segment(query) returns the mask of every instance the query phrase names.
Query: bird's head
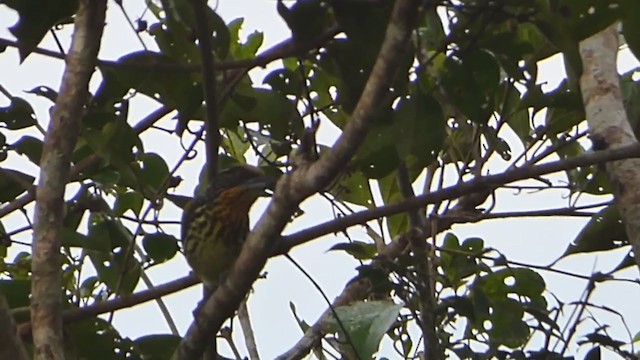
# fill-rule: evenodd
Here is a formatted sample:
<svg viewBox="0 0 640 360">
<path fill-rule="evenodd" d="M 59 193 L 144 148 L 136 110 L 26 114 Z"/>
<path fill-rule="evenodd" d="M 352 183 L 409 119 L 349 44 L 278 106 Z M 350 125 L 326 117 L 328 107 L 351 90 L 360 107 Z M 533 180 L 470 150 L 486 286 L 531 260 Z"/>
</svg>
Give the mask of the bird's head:
<svg viewBox="0 0 640 360">
<path fill-rule="evenodd" d="M 221 201 L 227 204 L 232 204 L 244 208 L 248 208 L 258 197 L 268 195 L 266 189 L 272 189 L 275 184 L 275 177 L 268 175 L 261 169 L 257 167 L 248 165 L 236 165 L 219 172 L 216 177 L 207 190 L 207 196 Z"/>
</svg>

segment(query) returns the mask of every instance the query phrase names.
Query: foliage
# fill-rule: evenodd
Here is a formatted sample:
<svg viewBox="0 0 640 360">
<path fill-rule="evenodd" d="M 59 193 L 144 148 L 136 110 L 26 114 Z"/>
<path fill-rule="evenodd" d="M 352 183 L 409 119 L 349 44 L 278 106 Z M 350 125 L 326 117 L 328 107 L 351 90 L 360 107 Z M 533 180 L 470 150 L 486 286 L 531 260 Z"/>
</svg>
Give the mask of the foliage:
<svg viewBox="0 0 640 360">
<path fill-rule="evenodd" d="M 415 32 L 385 102 L 378 104 L 375 123 L 358 151 L 325 194 L 338 214 L 393 204 L 405 197 L 397 180 L 405 169 L 411 183 L 426 182 L 425 191 L 441 188 L 436 172 L 452 174 L 453 183 L 482 176 L 494 162 L 524 167 L 533 165 L 552 155 L 564 159 L 588 152 L 580 126 L 585 116 L 577 81 L 582 71 L 577 42 L 620 20 L 627 44 L 637 58 L 640 53 L 640 31 L 634 15 L 640 13 L 637 1 L 562 0 L 554 1 L 519 0 L 510 2 L 478 1 L 444 2 L 437 7 L 447 12 L 428 9 Z M 188 0 L 147 2 L 148 11 L 139 19 L 137 32 L 148 46 L 144 49 L 122 49 L 124 54 L 114 61 L 100 60 L 95 77 L 101 81 L 86 105 L 81 136 L 73 152 L 73 166 L 63 225 L 63 287 L 68 309 L 82 308 L 132 293 L 146 270 L 180 256 L 180 243 L 159 214 L 175 204 L 181 207 L 185 199 L 174 192 L 181 180 L 183 163 L 192 159 L 192 151 L 202 140 L 204 113 L 199 49 L 194 37 L 194 17 Z M 345 129 L 377 58 L 394 2 L 378 2 L 299 0 L 291 4 L 273 3 L 291 31 L 290 43 L 308 50 L 285 53 L 261 83 L 243 72 L 265 64 L 258 54 L 263 47 L 264 33 L 255 30 L 243 37 L 243 19 L 225 19 L 212 8 L 207 13 L 219 72 L 216 87 L 220 94 L 221 166 L 244 161 L 253 152 L 266 169 L 290 164 L 305 134 L 305 123 L 318 122 Z M 571 327 L 563 327 L 561 314 L 570 309 L 590 306 L 586 300 L 570 304 L 554 298 L 537 269 L 515 264 L 479 237 L 461 240 L 451 231 L 427 250 L 435 265 L 436 326 L 446 356 L 464 358 L 563 358 L 569 354 L 549 347 L 550 341 L 572 341 Z M 332 251 L 344 251 L 362 263 L 360 276 L 376 284 L 376 298 L 337 308 L 338 322 L 333 316 L 322 325 L 334 348 L 357 359 L 375 356 L 381 341 L 391 340 L 400 357 L 413 359 L 423 340 L 411 330 L 421 325 L 421 291 L 426 281 L 417 254 L 400 253 L 391 260 L 382 256 L 379 241 L 402 238 L 412 226 L 408 213 L 381 219 L 378 228 L 366 227 L 370 238 L 335 244 Z M 29 319 L 17 310 L 29 306 L 30 252 L 12 240 L 30 230 L 31 218 L 16 226 L 8 213 L 33 201 L 35 175 L 27 169 L 38 168 L 43 146 L 42 120 L 34 109 L 38 100 L 55 101 L 54 84 L 41 84 L 20 98 L 4 90 L 9 102 L 0 108 L 0 192 L 2 231 L 3 277 L 0 287 L 20 323 Z M 152 334 L 133 340 L 123 337 L 107 320 L 94 316 L 68 324 L 69 352 L 79 358 L 94 358 L 167 359 L 181 338 L 177 335 Z M 47 11 L 29 2 L 2 0 L 2 4 L 17 11 L 18 21 L 8 29 L 16 40 L 1 43 L 18 49 L 20 63 L 43 55 L 38 46 L 49 32 L 70 28 L 76 2 L 57 0 L 47 2 Z M 575 254 L 629 247 L 615 207 L 610 206 L 593 213 L 593 218 L 559 259 Z M 607 196 L 612 189 L 603 170 L 595 166 L 565 170 L 565 189 L 573 207 L 581 194 Z M 446 220 L 448 215 L 463 215 L 458 222 L 487 214 L 494 208 L 478 209 L 495 191 L 490 191 L 468 208 L 448 203 L 428 210 L 444 220 L 436 233 L 448 230 L 455 221 Z M 563 55 L 568 76 L 555 90 L 545 91 L 537 81 L 539 62 L 558 54 Z M 602 347 L 628 356 L 631 341 L 610 338 L 605 327 L 599 327 L 581 344 L 592 347 L 587 358 L 596 358 Z M 640 85 L 631 72 L 621 77 L 629 119 L 638 129 Z M 181 160 L 171 165 L 164 155 L 147 150 L 151 135 L 162 133 L 172 151 L 185 153 Z M 163 110 L 144 119 L 133 118 L 129 107 L 141 98 L 152 99 Z M 317 40 L 335 22 L 344 34 L 319 44 Z M 603 280 L 611 280 L 616 272 L 632 264 L 630 255 Z M 542 179 L 541 190 L 557 187 L 551 179 Z M 12 159 L 28 164 L 14 169 L 9 164 Z M 8 258 L 8 248 L 19 248 L 17 256 Z M 11 58 L 16 54 L 6 49 L 0 56 Z M 154 126 L 160 121 L 168 127 L 158 131 Z"/>
</svg>

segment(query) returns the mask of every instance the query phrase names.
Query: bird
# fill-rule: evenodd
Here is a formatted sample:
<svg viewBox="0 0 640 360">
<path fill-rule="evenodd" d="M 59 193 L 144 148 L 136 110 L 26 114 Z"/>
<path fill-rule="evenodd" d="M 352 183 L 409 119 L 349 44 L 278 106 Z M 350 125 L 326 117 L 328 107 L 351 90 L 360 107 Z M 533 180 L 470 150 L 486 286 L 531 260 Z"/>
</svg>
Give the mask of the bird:
<svg viewBox="0 0 640 360">
<path fill-rule="evenodd" d="M 271 188 L 275 182 L 274 178 L 265 174 L 263 170 L 257 167 L 248 165 L 236 165 L 220 171 L 208 187 L 204 195 L 196 196 L 184 206 L 181 222 L 181 235 L 184 254 L 188 263 L 197 277 L 202 281 L 205 287 L 205 293 L 213 291 L 226 275 L 234 264 L 250 231 L 249 224 L 249 211 L 252 205 L 259 197 L 268 195 L 266 190 Z"/>
</svg>

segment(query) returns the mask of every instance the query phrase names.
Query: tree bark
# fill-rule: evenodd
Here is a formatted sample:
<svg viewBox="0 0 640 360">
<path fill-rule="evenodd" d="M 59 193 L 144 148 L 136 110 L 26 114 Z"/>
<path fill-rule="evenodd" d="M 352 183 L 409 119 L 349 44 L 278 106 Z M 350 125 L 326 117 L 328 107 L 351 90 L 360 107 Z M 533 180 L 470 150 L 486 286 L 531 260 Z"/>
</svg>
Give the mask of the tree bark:
<svg viewBox="0 0 640 360">
<path fill-rule="evenodd" d="M 595 150 L 614 149 L 638 143 L 626 114 L 617 69 L 617 54 L 619 49 L 617 23 L 580 43 L 580 53 L 583 64 L 583 73 L 580 80 L 581 89 L 590 136 Z M 640 159 L 632 158 L 608 163 L 606 167 L 612 186 L 616 204 L 626 228 L 626 232 L 635 257 L 636 264 L 640 267 Z"/>
<path fill-rule="evenodd" d="M 88 84 L 94 70 L 105 21 L 106 0 L 81 0 L 75 18 L 73 39 L 67 59 L 60 89 L 44 141 L 35 208 L 34 235 L 32 245 L 32 284 L 31 315 L 33 327 L 34 355 L 35 359 L 64 359 L 62 331 L 62 311 L 60 241 L 59 235 L 63 218 L 64 193 L 69 174 L 71 153 L 76 143 L 83 113 L 83 109 L 88 98 Z"/>
</svg>

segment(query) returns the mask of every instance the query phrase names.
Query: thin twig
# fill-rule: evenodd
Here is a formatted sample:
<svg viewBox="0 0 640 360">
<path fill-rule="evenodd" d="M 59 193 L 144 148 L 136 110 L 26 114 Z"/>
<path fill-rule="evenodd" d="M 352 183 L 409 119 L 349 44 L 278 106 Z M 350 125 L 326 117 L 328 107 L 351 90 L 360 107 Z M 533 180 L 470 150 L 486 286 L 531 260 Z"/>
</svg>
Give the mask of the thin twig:
<svg viewBox="0 0 640 360">
<path fill-rule="evenodd" d="M 131 307 L 186 289 L 199 283 L 199 280 L 193 275 L 189 275 L 170 282 L 129 295 L 123 295 L 114 299 L 102 302 L 97 302 L 89 306 L 68 310 L 62 314 L 63 322 L 68 324 L 118 310 Z M 31 323 L 27 322 L 19 325 L 18 330 L 19 334 L 23 337 L 28 337 L 31 331 Z"/>
<path fill-rule="evenodd" d="M 259 360 L 259 355 L 255 338 L 247 306 L 247 302 L 246 300 L 241 303 L 237 313 L 238 319 L 239 320 L 244 337 L 246 346 L 248 351 L 250 360 Z"/>
<path fill-rule="evenodd" d="M 177 350 L 178 359 L 187 359 L 200 358 L 206 346 L 208 334 L 213 333 L 232 315 L 246 295 L 254 281 L 259 276 L 267 258 L 273 253 L 274 238 L 278 237 L 301 201 L 330 184 L 352 157 L 366 137 L 372 121 L 378 113 L 380 105 L 389 93 L 389 85 L 396 76 L 398 66 L 406 51 L 410 36 L 419 17 L 422 2 L 417 0 L 399 0 L 394 3 L 394 8 L 380 53 L 353 113 L 342 134 L 332 148 L 314 163 L 298 167 L 295 171 L 280 178 L 272 200 L 247 240 L 229 275 L 216 291 L 201 308 L 197 319 L 191 324 Z"/>
<path fill-rule="evenodd" d="M 495 175 L 489 175 L 478 178 L 426 194 L 403 200 L 396 203 L 362 211 L 310 227 L 304 230 L 283 237 L 274 250 L 274 254 L 284 254 L 294 247 L 321 236 L 342 231 L 352 226 L 365 223 L 369 221 L 401 213 L 410 209 L 436 203 L 447 200 L 456 199 L 464 195 L 488 189 L 494 189 L 504 184 L 570 169 L 598 164 L 623 159 L 640 157 L 640 145 L 636 144 L 618 148 L 582 154 L 574 157 L 537 165 L 517 168 Z"/>
<path fill-rule="evenodd" d="M 209 182 L 213 181 L 217 173 L 218 153 L 218 149 L 220 144 L 219 121 L 219 112 L 216 93 L 217 82 L 216 79 L 216 63 L 214 57 L 211 41 L 211 34 L 209 25 L 207 21 L 207 14 L 209 10 L 205 0 L 192 0 L 192 7 L 195 19 L 195 27 L 198 40 L 198 47 L 200 52 L 201 62 L 202 83 L 205 102 L 205 129 L 206 133 L 205 140 L 207 167 L 207 173 Z"/>
</svg>

